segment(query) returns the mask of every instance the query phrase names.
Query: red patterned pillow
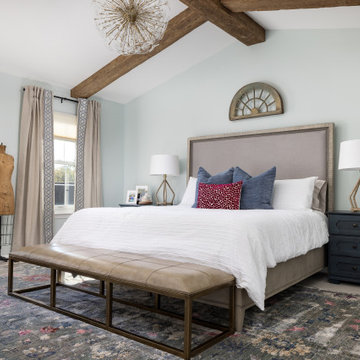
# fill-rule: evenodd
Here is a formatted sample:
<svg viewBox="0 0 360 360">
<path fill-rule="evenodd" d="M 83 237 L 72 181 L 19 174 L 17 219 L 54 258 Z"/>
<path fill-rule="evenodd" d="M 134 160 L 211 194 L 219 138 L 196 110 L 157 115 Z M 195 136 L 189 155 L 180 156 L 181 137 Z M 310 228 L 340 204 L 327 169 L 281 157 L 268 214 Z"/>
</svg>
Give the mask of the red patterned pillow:
<svg viewBox="0 0 360 360">
<path fill-rule="evenodd" d="M 240 206 L 241 190 L 243 182 L 241 180 L 240 182 L 228 184 L 213 184 L 199 183 L 198 195 L 197 208 L 218 209 L 222 209 L 239 210 Z"/>
</svg>

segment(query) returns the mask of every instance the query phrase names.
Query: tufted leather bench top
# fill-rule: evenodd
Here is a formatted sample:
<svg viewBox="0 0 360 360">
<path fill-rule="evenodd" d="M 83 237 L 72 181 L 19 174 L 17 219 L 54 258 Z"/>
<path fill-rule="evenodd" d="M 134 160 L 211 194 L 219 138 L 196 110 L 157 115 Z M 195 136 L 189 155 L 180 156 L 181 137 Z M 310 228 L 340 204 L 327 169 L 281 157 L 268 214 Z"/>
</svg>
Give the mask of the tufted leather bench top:
<svg viewBox="0 0 360 360">
<path fill-rule="evenodd" d="M 105 249 L 91 248 L 74 245 L 50 244 L 45 245 L 27 246 L 11 253 L 11 259 L 22 261 L 66 271 L 85 274 L 99 279 L 125 283 L 135 286 L 147 287 L 153 290 L 163 290 L 182 295 L 191 295 L 226 284 L 231 284 L 235 281 L 233 276 L 220 270 L 206 266 L 195 264 L 162 259 L 139 254 Z"/>
</svg>

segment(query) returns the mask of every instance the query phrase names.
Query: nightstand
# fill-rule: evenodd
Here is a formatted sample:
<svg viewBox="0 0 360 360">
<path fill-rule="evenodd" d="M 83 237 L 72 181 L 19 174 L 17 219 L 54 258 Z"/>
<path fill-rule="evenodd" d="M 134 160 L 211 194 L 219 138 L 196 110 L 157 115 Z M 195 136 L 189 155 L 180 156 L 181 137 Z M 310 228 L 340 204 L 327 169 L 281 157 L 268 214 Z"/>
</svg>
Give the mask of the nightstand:
<svg viewBox="0 0 360 360">
<path fill-rule="evenodd" d="M 135 205 L 129 204 L 119 204 L 118 203 L 119 207 L 134 207 L 149 206 L 153 206 L 153 204 L 133 204 Z"/>
<path fill-rule="evenodd" d="M 329 282 L 338 283 L 341 281 L 360 283 L 360 213 L 356 213 L 349 211 L 336 211 L 328 213 L 329 225 L 329 232 L 328 263 L 328 270 Z"/>
</svg>

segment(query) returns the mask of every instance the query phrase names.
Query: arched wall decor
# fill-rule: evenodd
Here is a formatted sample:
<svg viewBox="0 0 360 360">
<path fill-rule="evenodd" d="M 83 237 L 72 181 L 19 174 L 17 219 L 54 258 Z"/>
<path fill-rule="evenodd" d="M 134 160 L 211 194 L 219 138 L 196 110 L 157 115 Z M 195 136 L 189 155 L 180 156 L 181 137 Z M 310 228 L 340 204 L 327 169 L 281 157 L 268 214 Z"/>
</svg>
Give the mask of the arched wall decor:
<svg viewBox="0 0 360 360">
<path fill-rule="evenodd" d="M 283 105 L 281 97 L 275 88 L 265 83 L 259 82 L 255 82 L 242 87 L 234 96 L 230 106 L 229 117 L 231 121 L 263 116 L 275 115 L 283 113 Z"/>
</svg>

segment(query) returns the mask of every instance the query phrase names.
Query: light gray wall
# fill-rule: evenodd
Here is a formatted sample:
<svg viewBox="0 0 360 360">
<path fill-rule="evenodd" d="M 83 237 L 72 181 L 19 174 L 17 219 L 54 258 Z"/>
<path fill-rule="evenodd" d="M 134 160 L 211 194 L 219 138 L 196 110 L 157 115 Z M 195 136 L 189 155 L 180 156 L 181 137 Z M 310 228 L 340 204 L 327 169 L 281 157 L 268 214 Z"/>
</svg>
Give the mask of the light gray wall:
<svg viewBox="0 0 360 360">
<path fill-rule="evenodd" d="M 0 73 L 0 142 L 3 142 L 7 147 L 7 153 L 8 153 L 14 156 L 16 170 L 16 164 L 18 149 L 19 123 L 20 113 L 20 104 L 22 84 L 23 82 L 21 78 L 16 77 L 6 74 Z M 13 186 L 15 184 L 15 170 L 12 177 Z"/>
<path fill-rule="evenodd" d="M 100 98 L 96 98 L 102 104 L 101 135 L 101 146 L 104 206 L 117 206 L 122 195 L 123 191 L 122 179 L 124 178 L 123 151 L 123 143 L 122 141 L 124 129 L 123 112 L 123 105 L 113 102 L 104 100 Z M 0 141 L 7 145 L 7 152 L 15 157 L 15 169 L 12 178 L 14 189 L 16 181 L 16 163 L 18 151 L 18 145 L 19 125 L 21 110 L 21 104 L 23 92 L 22 89 L 25 85 L 38 85 L 53 91 L 54 95 L 69 97 L 69 90 L 54 86 L 50 84 L 43 83 L 6 74 L 0 72 Z M 55 98 L 53 104 L 54 111 L 70 113 L 76 114 L 77 104 L 65 101 L 62 103 Z M 66 215 L 56 216 L 54 227 L 56 232 L 66 219 Z"/>
<path fill-rule="evenodd" d="M 180 201 L 185 187 L 186 141 L 188 137 L 291 126 L 327 122 L 334 122 L 336 126 L 336 167 L 339 141 L 360 137 L 359 91 L 360 77 L 360 29 L 350 30 L 272 31 L 267 33 L 267 39 L 265 43 L 247 47 L 239 43 L 235 43 L 216 55 L 125 106 L 125 164 L 124 192 L 138 184 L 151 184 L 153 191 L 160 182 L 161 178 L 149 176 L 149 161 L 152 154 L 161 153 L 179 154 L 181 161 L 181 176 L 169 179 L 178 194 L 176 200 Z M 255 81 L 267 82 L 278 89 L 284 100 L 285 114 L 281 115 L 230 122 L 228 118 L 228 111 L 231 100 L 240 87 Z M 348 196 L 358 176 L 355 172 L 341 172 L 336 169 L 336 209 L 349 209 Z"/>
<path fill-rule="evenodd" d="M 121 199 L 123 191 L 124 167 L 124 153 L 123 138 L 124 136 L 123 105 L 114 102 L 97 99 L 102 103 L 102 111 L 101 142 L 101 146 L 103 193 L 104 206 L 113 206 L 117 207 Z"/>
</svg>

